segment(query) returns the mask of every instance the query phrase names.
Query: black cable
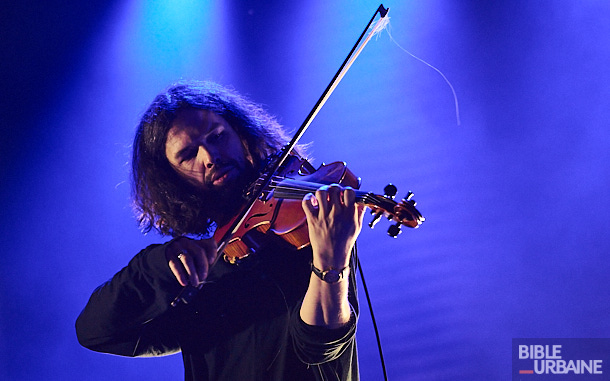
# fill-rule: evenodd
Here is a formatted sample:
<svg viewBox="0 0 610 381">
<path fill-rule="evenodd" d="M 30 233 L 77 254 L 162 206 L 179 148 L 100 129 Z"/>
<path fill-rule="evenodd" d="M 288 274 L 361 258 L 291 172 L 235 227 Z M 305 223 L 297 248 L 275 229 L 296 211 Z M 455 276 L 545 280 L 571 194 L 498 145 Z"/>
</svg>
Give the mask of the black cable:
<svg viewBox="0 0 610 381">
<path fill-rule="evenodd" d="M 373 310 L 372 304 L 366 284 L 363 273 L 362 267 L 358 257 L 356 257 L 359 272 L 362 283 L 363 289 L 365 293 L 371 317 L 372 322 L 374 329 L 377 342 L 380 359 L 381 365 L 383 372 L 385 381 L 388 381 L 385 363 L 382 348 L 380 337 Z"/>
</svg>

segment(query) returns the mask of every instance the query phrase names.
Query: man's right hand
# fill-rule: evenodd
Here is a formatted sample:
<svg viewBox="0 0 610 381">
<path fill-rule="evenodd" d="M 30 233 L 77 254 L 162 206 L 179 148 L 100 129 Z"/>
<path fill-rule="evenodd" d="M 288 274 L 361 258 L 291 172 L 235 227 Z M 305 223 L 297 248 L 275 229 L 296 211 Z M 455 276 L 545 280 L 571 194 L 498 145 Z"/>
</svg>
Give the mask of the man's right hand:
<svg viewBox="0 0 610 381">
<path fill-rule="evenodd" d="M 179 237 L 171 242 L 166 248 L 165 254 L 169 267 L 179 283 L 183 286 L 191 285 L 196 286 L 204 282 L 207 277 L 210 268 L 217 256 L 217 247 L 214 239 L 195 240 L 185 237 Z"/>
</svg>

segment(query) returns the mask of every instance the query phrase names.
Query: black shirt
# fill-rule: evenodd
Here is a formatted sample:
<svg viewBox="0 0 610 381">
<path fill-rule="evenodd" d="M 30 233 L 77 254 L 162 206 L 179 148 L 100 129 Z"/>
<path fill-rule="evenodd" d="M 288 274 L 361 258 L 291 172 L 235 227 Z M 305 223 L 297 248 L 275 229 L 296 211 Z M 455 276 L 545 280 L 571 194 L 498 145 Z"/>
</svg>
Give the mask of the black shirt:
<svg viewBox="0 0 610 381">
<path fill-rule="evenodd" d="M 128 265 L 107 282 L 96 289 L 76 322 L 77 337 L 82 345 L 92 350 L 126 356 L 154 356 L 182 352 L 187 380 L 359 380 L 355 336 L 358 307 L 353 265 L 349 280 L 350 284 L 349 299 L 352 309 L 352 318 L 346 326 L 333 330 L 305 324 L 300 318 L 300 304 L 309 284 L 311 249 L 294 250 L 278 241 L 275 241 L 235 266 L 220 260 L 212 268 L 205 284 L 190 303 L 171 307 L 170 303 L 182 289 L 170 270 L 165 258 L 165 244 L 149 246 L 134 257 Z"/>
</svg>

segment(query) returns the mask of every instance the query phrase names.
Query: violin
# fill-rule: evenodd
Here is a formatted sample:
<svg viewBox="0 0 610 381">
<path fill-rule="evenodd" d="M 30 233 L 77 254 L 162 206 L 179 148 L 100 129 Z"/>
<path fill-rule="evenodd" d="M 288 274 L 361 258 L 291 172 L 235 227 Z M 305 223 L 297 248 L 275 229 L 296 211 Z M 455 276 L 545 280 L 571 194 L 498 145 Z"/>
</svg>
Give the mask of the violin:
<svg viewBox="0 0 610 381">
<path fill-rule="evenodd" d="M 321 165 L 317 170 L 304 158 L 291 154 L 275 174 L 267 188 L 262 191 L 243 221 L 224 247 L 223 256 L 225 261 L 234 264 L 253 253 L 264 243 L 269 234 L 277 236 L 296 248 L 300 249 L 310 244 L 305 213 L 300 202 L 307 193 L 314 192 L 321 186 L 335 183 L 344 186 L 350 186 L 356 190 L 356 203 L 362 204 L 370 208 L 373 219 L 368 225 L 372 228 L 383 216 L 395 223 L 388 230 L 388 236 L 397 237 L 402 226 L 418 228 L 425 219 L 415 207 L 416 203 L 412 199 L 413 193 L 409 192 L 407 196 L 399 202 L 394 201 L 396 187 L 390 184 L 384 188 L 385 196 L 359 190 L 361 181 L 343 162 L 335 162 Z M 234 221 L 216 229 L 214 238 L 218 244 L 225 235 Z"/>
</svg>

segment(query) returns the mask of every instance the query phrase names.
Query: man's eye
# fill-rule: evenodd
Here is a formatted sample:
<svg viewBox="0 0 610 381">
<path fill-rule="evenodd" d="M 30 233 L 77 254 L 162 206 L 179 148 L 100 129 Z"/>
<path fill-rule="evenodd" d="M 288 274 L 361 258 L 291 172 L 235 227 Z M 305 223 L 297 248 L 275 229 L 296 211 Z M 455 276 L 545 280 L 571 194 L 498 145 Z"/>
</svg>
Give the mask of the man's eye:
<svg viewBox="0 0 610 381">
<path fill-rule="evenodd" d="M 224 135 L 224 131 L 220 131 L 216 133 L 215 133 L 209 137 L 209 141 L 212 142 L 216 142 L 220 140 Z"/>
<path fill-rule="evenodd" d="M 196 150 L 189 150 L 182 153 L 181 162 L 188 161 L 192 159 L 196 156 Z"/>
</svg>

